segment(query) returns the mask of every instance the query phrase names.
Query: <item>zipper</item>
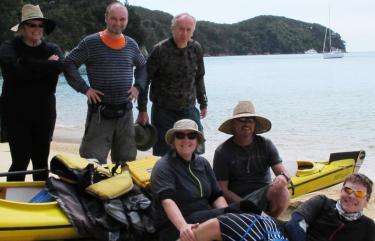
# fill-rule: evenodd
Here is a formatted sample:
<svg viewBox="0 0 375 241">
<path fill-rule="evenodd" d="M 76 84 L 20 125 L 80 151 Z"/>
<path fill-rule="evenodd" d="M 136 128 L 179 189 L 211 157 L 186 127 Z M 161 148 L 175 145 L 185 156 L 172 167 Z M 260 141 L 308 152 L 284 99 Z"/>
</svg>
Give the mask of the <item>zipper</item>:
<svg viewBox="0 0 375 241">
<path fill-rule="evenodd" d="M 342 229 L 344 228 L 345 224 L 344 223 L 340 223 L 339 227 L 331 234 L 328 240 L 331 241 L 332 241 L 335 236 L 337 233 L 338 232 Z"/>
<path fill-rule="evenodd" d="M 190 173 L 193 177 L 198 183 L 200 191 L 200 197 L 203 197 L 203 189 L 200 181 L 198 177 L 192 172 L 190 162 L 189 165 L 189 171 Z"/>
</svg>

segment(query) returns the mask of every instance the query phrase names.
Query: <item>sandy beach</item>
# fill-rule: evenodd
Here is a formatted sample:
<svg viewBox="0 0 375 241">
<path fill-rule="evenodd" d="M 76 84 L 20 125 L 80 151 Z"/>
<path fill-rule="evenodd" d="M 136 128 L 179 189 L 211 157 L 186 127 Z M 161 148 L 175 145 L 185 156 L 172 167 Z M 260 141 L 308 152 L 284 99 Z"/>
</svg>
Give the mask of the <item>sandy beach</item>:
<svg viewBox="0 0 375 241">
<path fill-rule="evenodd" d="M 79 132 L 72 130 L 60 128 L 55 130 L 54 142 L 53 140 L 51 147 L 50 158 L 58 154 L 78 154 L 79 145 L 80 141 L 80 130 Z M 339 196 L 339 191 L 342 184 L 341 184 L 313 193 L 308 194 L 291 200 L 291 204 L 288 210 L 283 214 L 281 218 L 285 220 L 290 216 L 290 211 L 300 203 L 306 200 L 315 195 L 320 194 L 324 194 L 336 200 Z M 8 143 L 0 143 L 0 172 L 6 172 L 11 164 L 11 158 Z M 374 219 L 375 219 L 375 199 L 373 194 L 372 197 L 367 207 L 364 211 L 366 215 Z M 138 159 L 144 156 L 151 155 L 151 152 L 138 152 Z M 0 177 L 0 181 L 5 181 L 5 177 Z M 30 175 L 26 180 L 31 180 Z M 30 165 L 29 167 L 30 171 L 32 169 Z"/>
</svg>

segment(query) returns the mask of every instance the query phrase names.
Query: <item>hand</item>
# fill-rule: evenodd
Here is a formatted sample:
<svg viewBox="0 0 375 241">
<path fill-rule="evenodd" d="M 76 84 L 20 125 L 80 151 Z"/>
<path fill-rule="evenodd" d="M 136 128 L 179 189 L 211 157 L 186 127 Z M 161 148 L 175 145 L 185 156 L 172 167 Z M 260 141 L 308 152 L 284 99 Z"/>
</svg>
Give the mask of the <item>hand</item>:
<svg viewBox="0 0 375 241">
<path fill-rule="evenodd" d="M 193 229 L 196 229 L 199 225 L 199 223 L 195 223 L 197 224 L 188 224 L 181 228 L 180 231 L 180 237 L 181 241 L 197 241 L 197 240 L 194 234 Z"/>
<path fill-rule="evenodd" d="M 207 111 L 208 113 L 207 107 L 200 110 L 200 115 L 202 119 L 206 117 L 207 115 Z"/>
<path fill-rule="evenodd" d="M 273 181 L 272 185 L 276 185 L 287 186 L 288 184 L 288 182 L 285 176 L 283 175 L 277 175 Z"/>
<path fill-rule="evenodd" d="M 143 126 L 145 126 L 149 121 L 149 117 L 146 111 L 141 111 L 143 112 L 139 112 L 137 119 L 137 121 L 136 122 Z"/>
<path fill-rule="evenodd" d="M 89 88 L 86 93 L 86 95 L 90 104 L 97 104 L 101 102 L 101 96 L 105 96 L 103 95 L 105 94 L 100 91 L 96 90 L 92 88 Z"/>
<path fill-rule="evenodd" d="M 137 88 L 133 86 L 133 88 L 132 86 L 128 92 L 128 100 L 133 101 L 135 102 L 137 99 L 139 92 Z"/>
<path fill-rule="evenodd" d="M 55 54 L 51 55 L 48 59 L 48 60 L 52 60 L 57 61 L 59 60 L 59 56 Z"/>
</svg>

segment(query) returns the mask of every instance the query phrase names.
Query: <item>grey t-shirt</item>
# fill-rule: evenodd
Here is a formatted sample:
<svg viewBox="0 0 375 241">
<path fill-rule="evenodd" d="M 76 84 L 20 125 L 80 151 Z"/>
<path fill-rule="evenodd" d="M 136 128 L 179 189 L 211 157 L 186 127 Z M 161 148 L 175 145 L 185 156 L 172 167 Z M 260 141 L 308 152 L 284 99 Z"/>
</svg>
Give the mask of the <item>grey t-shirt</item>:
<svg viewBox="0 0 375 241">
<path fill-rule="evenodd" d="M 216 149 L 213 162 L 213 168 L 218 181 L 222 181 L 229 180 L 228 188 L 237 194 L 242 197 L 254 191 L 271 183 L 271 178 L 270 167 L 282 162 L 282 161 L 276 148 L 270 140 L 261 136 L 256 135 L 252 144 L 244 147 L 239 146 L 233 141 L 233 137 L 227 140 Z"/>
</svg>

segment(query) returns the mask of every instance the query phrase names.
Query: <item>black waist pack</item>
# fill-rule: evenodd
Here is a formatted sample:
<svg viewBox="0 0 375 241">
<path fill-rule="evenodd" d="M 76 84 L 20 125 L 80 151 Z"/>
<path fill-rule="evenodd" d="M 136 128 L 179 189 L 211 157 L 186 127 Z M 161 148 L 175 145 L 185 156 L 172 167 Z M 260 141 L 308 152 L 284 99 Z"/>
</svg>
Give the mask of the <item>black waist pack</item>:
<svg viewBox="0 0 375 241">
<path fill-rule="evenodd" d="M 105 118 L 111 119 L 123 117 L 128 110 L 132 109 L 132 103 L 130 102 L 126 102 L 128 103 L 125 103 L 117 105 L 101 104 L 98 106 L 97 107 L 97 112 L 99 112 L 99 114 Z"/>
</svg>

